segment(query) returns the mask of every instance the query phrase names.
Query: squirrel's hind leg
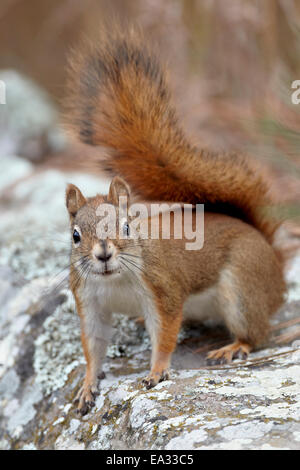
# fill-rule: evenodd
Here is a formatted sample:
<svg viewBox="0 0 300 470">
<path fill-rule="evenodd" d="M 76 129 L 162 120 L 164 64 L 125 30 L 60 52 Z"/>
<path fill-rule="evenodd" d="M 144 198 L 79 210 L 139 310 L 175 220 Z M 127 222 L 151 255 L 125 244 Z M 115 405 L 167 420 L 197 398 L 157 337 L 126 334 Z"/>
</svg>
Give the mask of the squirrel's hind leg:
<svg viewBox="0 0 300 470">
<path fill-rule="evenodd" d="M 237 358 L 242 359 L 247 359 L 248 356 L 252 348 L 249 344 L 240 340 L 236 340 L 236 341 L 228 345 L 216 350 L 214 350 L 208 353 L 207 358 L 209 361 L 225 363 L 230 363 L 232 360 Z"/>
<path fill-rule="evenodd" d="M 208 362 L 229 363 L 235 358 L 246 359 L 252 349 L 263 342 L 268 335 L 269 325 L 270 308 L 267 304 L 264 289 L 261 285 L 257 284 L 258 279 L 254 280 L 250 270 L 242 275 L 235 267 L 231 266 L 231 268 L 224 269 L 220 276 L 217 295 L 220 315 L 222 316 L 225 325 L 234 339 L 232 343 L 219 349 L 211 351 L 207 356 Z"/>
<path fill-rule="evenodd" d="M 245 357 L 252 350 L 266 341 L 270 328 L 269 319 L 280 307 L 284 299 L 285 285 L 281 266 L 272 247 L 254 231 L 235 240 L 228 255 L 229 262 L 225 268 L 221 271 L 217 288 L 217 299 L 219 311 L 225 324 L 235 341 L 231 344 L 209 354 L 209 358 L 229 362 L 240 354 Z"/>
</svg>

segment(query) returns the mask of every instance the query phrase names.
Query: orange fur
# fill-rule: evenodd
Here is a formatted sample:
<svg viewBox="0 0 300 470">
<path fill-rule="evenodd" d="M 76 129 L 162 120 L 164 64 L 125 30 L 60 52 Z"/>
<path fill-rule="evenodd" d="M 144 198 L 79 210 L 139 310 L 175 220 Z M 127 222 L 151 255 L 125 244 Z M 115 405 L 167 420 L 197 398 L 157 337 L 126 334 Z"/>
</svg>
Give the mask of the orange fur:
<svg viewBox="0 0 300 470">
<path fill-rule="evenodd" d="M 71 271 L 71 285 L 82 321 L 82 341 L 87 364 L 86 378 L 79 394 L 79 410 L 84 413 L 90 407 L 95 389 L 101 344 L 98 340 L 94 326 L 99 316 L 115 307 L 109 303 L 118 298 L 122 285 L 115 280 L 118 275 L 128 283 L 126 288 L 142 302 L 139 287 L 146 285 L 152 304 L 145 302 L 143 314 L 148 322 L 153 349 L 150 375 L 145 380 L 145 386 L 151 387 L 168 377 L 168 369 L 187 300 L 195 294 L 207 295 L 213 305 L 218 307 L 219 314 L 234 338 L 233 344 L 211 353 L 211 358 L 230 360 L 239 352 L 247 353 L 265 339 L 269 328 L 269 317 L 282 305 L 285 286 L 280 257 L 272 246 L 273 236 L 278 224 L 268 216 L 264 209 L 271 205 L 266 182 L 244 158 L 238 155 L 217 154 L 199 150 L 191 146 L 179 124 L 163 71 L 155 55 L 150 52 L 141 35 L 133 30 L 122 32 L 113 27 L 99 42 L 73 57 L 70 72 L 70 105 L 69 120 L 81 141 L 94 146 L 103 146 L 109 149 L 108 157 L 99 162 L 112 174 L 125 178 L 126 182 L 118 177 L 112 181 L 108 197 L 98 196 L 86 199 L 74 185 L 68 185 L 66 201 L 70 216 L 71 229 L 81 230 L 81 242 L 72 248 L 72 264 L 81 257 L 82 263 L 93 270 L 93 289 L 84 290 L 79 294 L 82 274 L 73 267 Z M 175 239 L 172 235 L 170 240 L 114 240 L 100 240 L 96 232 L 96 208 L 102 201 L 117 205 L 121 194 L 129 195 L 130 190 L 145 201 L 155 200 L 205 204 L 204 246 L 201 250 L 189 251 L 185 249 L 185 240 Z M 94 246 L 111 243 L 112 248 L 108 260 L 93 256 Z M 97 299 L 102 301 L 102 312 L 97 310 Z M 90 302 L 89 308 L 83 307 L 84 301 Z M 132 273 L 134 281 L 126 279 Z"/>
<path fill-rule="evenodd" d="M 83 350 L 88 364 L 83 386 L 78 394 L 79 410 L 84 415 L 94 403 L 93 397 L 97 390 L 97 378 L 101 368 L 109 338 L 106 328 L 108 317 L 115 311 L 131 314 L 144 314 L 152 345 L 151 371 L 144 381 L 147 388 L 154 386 L 160 381 L 168 378 L 168 368 L 184 314 L 189 314 L 185 304 L 193 294 L 210 296 L 210 305 L 199 303 L 199 321 L 202 311 L 216 306 L 219 318 L 228 327 L 235 343 L 212 354 L 210 358 L 230 360 L 239 352 L 246 353 L 263 342 L 269 330 L 269 316 L 275 313 L 282 303 L 285 287 L 280 264 L 272 247 L 256 229 L 238 219 L 222 214 L 204 213 L 204 244 L 202 249 L 188 251 L 185 246 L 187 240 L 174 238 L 175 224 L 184 222 L 171 212 L 171 227 L 170 239 L 121 238 L 117 235 L 113 238 L 100 239 L 96 229 L 99 218 L 96 213 L 99 204 L 109 202 L 115 205 L 118 212 L 118 198 L 125 193 L 130 198 L 128 185 L 117 176 L 111 183 L 108 197 L 97 195 L 92 198 L 85 198 L 78 188 L 72 185 L 67 188 L 66 202 L 69 212 L 72 232 L 80 231 L 80 244 L 75 241 L 72 245 L 70 282 L 81 321 Z M 101 255 L 107 254 L 110 246 L 110 258 L 95 256 L 94 250 L 97 245 L 104 247 Z M 161 220 L 163 214 L 157 214 L 146 220 L 156 226 Z M 180 204 L 176 211 L 183 212 Z M 159 223 L 161 236 L 163 226 Z"/>
<path fill-rule="evenodd" d="M 140 33 L 132 29 L 122 32 L 115 26 L 100 36 L 98 44 L 86 46 L 81 53 L 77 53 L 72 57 L 69 78 L 69 120 L 77 136 L 86 144 L 104 146 L 111 150 L 108 157 L 99 162 L 113 175 L 117 174 L 123 177 L 138 196 L 145 200 L 162 200 L 206 204 L 206 210 L 225 214 L 240 218 L 254 226 L 270 241 L 278 224 L 265 215 L 263 210 L 271 204 L 267 184 L 252 166 L 244 157 L 236 154 L 218 154 L 194 148 L 188 141 L 178 121 L 163 69 Z"/>
<path fill-rule="evenodd" d="M 237 357 L 238 355 L 242 355 L 242 358 L 247 358 L 251 350 L 251 346 L 248 343 L 238 340 L 233 343 L 216 350 L 211 351 L 208 355 L 208 359 L 213 360 L 217 360 L 224 359 L 227 363 L 231 362 L 233 358 Z"/>
</svg>

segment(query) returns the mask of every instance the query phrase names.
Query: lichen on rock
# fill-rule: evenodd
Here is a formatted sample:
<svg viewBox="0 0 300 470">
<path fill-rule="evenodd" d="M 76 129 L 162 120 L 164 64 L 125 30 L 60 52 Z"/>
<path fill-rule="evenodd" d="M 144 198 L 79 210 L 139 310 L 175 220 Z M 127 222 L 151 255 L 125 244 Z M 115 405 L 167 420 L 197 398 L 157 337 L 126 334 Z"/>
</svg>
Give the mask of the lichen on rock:
<svg viewBox="0 0 300 470">
<path fill-rule="evenodd" d="M 11 158 L 10 184 L 15 180 L 13 188 L 8 192 L 4 182 L 0 183 L 0 220 L 3 233 L 3 247 L 0 254 L 0 449 L 254 449 L 300 449 L 300 352 L 298 342 L 283 347 L 270 342 L 265 348 L 251 354 L 250 361 L 230 368 L 223 366 L 213 369 L 206 368 L 205 351 L 195 354 L 192 345 L 211 345 L 208 329 L 195 328 L 182 330 L 174 356 L 170 379 L 149 390 L 143 388 L 141 380 L 148 372 L 150 360 L 150 339 L 143 327 L 119 314 L 114 315 L 114 332 L 104 365 L 106 376 L 100 383 L 100 393 L 91 412 L 83 417 L 77 415 L 72 401 L 83 379 L 85 366 L 80 340 L 79 322 L 72 295 L 68 288 L 68 268 L 69 235 L 67 214 L 64 205 L 64 189 L 67 181 L 72 181 L 90 194 L 107 191 L 107 184 L 87 175 L 63 174 L 57 171 L 46 171 L 37 175 L 30 163 L 25 168 L 20 158 Z M 287 303 L 273 322 L 295 318 L 300 310 L 299 277 L 300 253 L 289 267 L 288 276 L 290 287 Z M 189 338 L 193 338 L 190 344 L 185 342 Z"/>
</svg>

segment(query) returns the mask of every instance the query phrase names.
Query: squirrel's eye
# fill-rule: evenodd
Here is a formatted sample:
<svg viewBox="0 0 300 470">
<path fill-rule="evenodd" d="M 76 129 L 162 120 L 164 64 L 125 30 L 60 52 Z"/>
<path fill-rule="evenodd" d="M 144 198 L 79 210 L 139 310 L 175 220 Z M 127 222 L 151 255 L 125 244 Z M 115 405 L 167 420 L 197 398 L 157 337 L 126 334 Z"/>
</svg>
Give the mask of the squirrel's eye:
<svg viewBox="0 0 300 470">
<path fill-rule="evenodd" d="M 123 226 L 123 235 L 125 236 L 129 236 L 130 234 L 130 228 L 128 222 L 125 222 Z"/>
<path fill-rule="evenodd" d="M 79 232 L 76 230 L 74 230 L 73 235 L 73 239 L 75 244 L 79 243 L 81 239 Z"/>
</svg>

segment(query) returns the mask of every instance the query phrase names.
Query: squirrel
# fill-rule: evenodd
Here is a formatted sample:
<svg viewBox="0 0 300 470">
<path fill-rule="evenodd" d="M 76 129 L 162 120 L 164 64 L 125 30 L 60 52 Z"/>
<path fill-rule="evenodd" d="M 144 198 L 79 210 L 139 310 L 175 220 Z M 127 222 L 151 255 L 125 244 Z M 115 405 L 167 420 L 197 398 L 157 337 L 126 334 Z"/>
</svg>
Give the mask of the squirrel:
<svg viewBox="0 0 300 470">
<path fill-rule="evenodd" d="M 283 264 L 278 251 L 274 246 L 274 234 L 279 225 L 263 209 L 272 205 L 267 184 L 245 158 L 237 154 L 221 154 L 198 150 L 188 142 L 178 120 L 167 83 L 165 72 L 156 55 L 148 46 L 141 33 L 133 29 L 113 28 L 98 41 L 72 56 L 70 69 L 69 122 L 79 140 L 88 145 L 106 147 L 107 155 L 98 162 L 113 176 L 108 194 L 86 198 L 75 185 L 69 184 L 66 191 L 66 204 L 70 219 L 72 243 L 70 282 L 80 320 L 82 344 L 87 365 L 85 378 L 76 398 L 80 414 L 86 414 L 95 403 L 103 361 L 110 338 L 112 312 L 136 316 L 143 314 L 152 344 L 151 371 L 142 383 L 149 389 L 168 377 L 171 358 L 183 319 L 192 318 L 201 321 L 205 318 L 217 318 L 227 327 L 233 339 L 232 343 L 207 355 L 212 360 L 226 362 L 241 356 L 245 357 L 266 339 L 269 329 L 269 319 L 282 305 L 286 288 L 283 273 Z M 119 214 L 121 195 L 130 201 L 163 201 L 193 204 L 204 204 L 204 245 L 199 251 L 185 249 L 186 238 L 176 239 L 173 231 L 169 239 L 133 238 L 129 230 L 132 217 L 128 210 L 126 217 L 118 222 L 116 236 L 100 236 L 96 226 L 100 220 L 97 209 L 102 204 L 111 204 Z M 161 222 L 161 214 L 149 219 Z"/>
</svg>

